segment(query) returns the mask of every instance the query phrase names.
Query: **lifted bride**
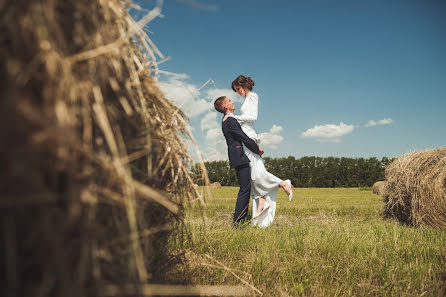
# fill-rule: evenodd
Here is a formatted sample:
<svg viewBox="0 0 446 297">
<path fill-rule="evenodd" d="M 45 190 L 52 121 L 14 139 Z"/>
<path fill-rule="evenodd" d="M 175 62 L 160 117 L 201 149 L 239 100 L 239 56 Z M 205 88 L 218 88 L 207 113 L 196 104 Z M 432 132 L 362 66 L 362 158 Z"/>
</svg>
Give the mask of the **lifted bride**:
<svg viewBox="0 0 446 297">
<path fill-rule="evenodd" d="M 267 171 L 264 165 L 263 159 L 246 148 L 245 153 L 250 160 L 251 174 L 251 195 L 253 199 L 252 216 L 254 225 L 265 228 L 272 224 L 275 215 L 276 205 L 276 199 L 279 187 L 283 189 L 291 202 L 292 196 L 291 180 L 283 180 L 275 176 Z M 232 89 L 241 96 L 246 97 L 240 111 L 242 115 L 234 116 L 239 122 L 244 133 L 252 139 L 259 145 L 260 141 L 253 125 L 257 119 L 258 111 L 258 95 L 251 90 L 255 84 L 251 78 L 240 75 L 232 82 Z M 226 115 L 225 118 L 231 115 Z"/>
</svg>

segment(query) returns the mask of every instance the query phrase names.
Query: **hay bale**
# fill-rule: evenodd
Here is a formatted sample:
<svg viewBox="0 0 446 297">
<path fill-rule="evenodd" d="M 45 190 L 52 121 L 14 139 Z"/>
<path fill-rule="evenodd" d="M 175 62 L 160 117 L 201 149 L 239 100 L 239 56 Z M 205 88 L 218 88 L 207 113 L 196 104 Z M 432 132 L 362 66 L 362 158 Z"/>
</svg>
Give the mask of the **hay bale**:
<svg viewBox="0 0 446 297">
<path fill-rule="evenodd" d="M 211 184 L 210 185 L 211 188 L 216 188 L 220 189 L 221 188 L 221 184 L 219 182 L 215 182 Z"/>
<path fill-rule="evenodd" d="M 175 234 L 181 235 L 182 198 L 194 188 L 186 167 L 189 161 L 181 135 L 187 135 L 186 120 L 180 110 L 163 96 L 146 65 L 157 66 L 152 57 L 156 51 L 140 28 L 127 13 L 129 2 L 119 0 L 39 1 L 20 0 L 1 3 L 0 38 L 0 127 L 0 192 L 0 287 L 2 296 L 101 296 L 103 285 L 134 285 L 138 289 L 143 283 L 163 283 L 167 277 L 167 270 L 174 262 L 167 241 Z M 147 55 L 142 56 L 142 45 Z"/>
<path fill-rule="evenodd" d="M 387 184 L 385 193 L 383 197 L 385 202 L 384 213 L 385 217 L 394 217 L 403 222 L 417 226 L 421 226 L 425 225 L 442 227 L 446 226 L 446 148 L 440 148 L 410 154 L 397 159 L 386 168 L 386 178 Z"/>
<path fill-rule="evenodd" d="M 383 195 L 385 191 L 386 183 L 385 181 L 379 181 L 375 183 L 374 183 L 372 187 L 372 190 L 374 194 Z"/>
</svg>

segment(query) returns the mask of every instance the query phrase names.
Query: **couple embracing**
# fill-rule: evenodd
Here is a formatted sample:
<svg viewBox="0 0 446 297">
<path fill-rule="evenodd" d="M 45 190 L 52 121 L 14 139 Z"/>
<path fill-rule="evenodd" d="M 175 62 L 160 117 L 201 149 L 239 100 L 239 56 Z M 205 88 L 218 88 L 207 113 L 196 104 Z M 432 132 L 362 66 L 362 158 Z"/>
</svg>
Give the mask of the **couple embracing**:
<svg viewBox="0 0 446 297">
<path fill-rule="evenodd" d="M 241 96 L 246 98 L 240 110 L 240 115 L 234 115 L 235 108 L 233 102 L 228 98 L 224 96 L 217 98 L 214 103 L 215 109 L 223 114 L 222 129 L 228 148 L 228 155 L 231 168 L 235 168 L 237 177 L 240 187 L 238 194 L 234 215 L 234 226 L 237 226 L 246 220 L 250 197 L 253 196 L 252 219 L 253 225 L 265 228 L 271 224 L 275 216 L 276 204 L 276 199 L 279 187 L 283 189 L 291 201 L 292 197 L 292 190 L 290 180 L 283 180 L 268 172 L 261 157 L 264 152 L 261 146 L 259 145 L 260 141 L 253 125 L 257 119 L 258 109 L 258 95 L 252 91 L 255 82 L 249 77 L 239 75 L 232 83 L 232 89 Z"/>
</svg>

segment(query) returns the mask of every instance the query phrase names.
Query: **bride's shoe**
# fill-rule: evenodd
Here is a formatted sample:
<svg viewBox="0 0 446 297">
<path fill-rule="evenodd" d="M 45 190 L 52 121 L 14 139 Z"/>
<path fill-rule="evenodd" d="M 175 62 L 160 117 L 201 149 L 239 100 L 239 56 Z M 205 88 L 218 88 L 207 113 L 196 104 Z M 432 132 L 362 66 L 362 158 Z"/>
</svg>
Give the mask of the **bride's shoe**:
<svg viewBox="0 0 446 297">
<path fill-rule="evenodd" d="M 288 195 L 289 199 L 289 201 L 291 201 L 293 196 L 293 191 L 291 186 L 291 182 L 288 178 L 286 181 L 285 179 L 285 183 L 289 186 L 290 190 L 290 194 Z"/>
</svg>

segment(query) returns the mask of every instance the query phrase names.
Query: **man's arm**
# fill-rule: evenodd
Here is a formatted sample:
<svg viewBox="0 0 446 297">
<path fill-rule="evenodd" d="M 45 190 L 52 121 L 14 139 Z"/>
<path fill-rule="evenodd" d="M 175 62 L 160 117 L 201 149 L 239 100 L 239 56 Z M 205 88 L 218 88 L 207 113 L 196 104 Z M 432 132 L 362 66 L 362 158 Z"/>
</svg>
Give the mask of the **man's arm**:
<svg viewBox="0 0 446 297">
<path fill-rule="evenodd" d="M 229 121 L 228 124 L 229 128 L 229 132 L 239 137 L 248 149 L 252 151 L 252 152 L 256 154 L 260 154 L 262 152 L 261 151 L 255 141 L 253 140 L 243 132 L 240 125 L 235 118 L 229 118 L 225 121 Z"/>
</svg>

